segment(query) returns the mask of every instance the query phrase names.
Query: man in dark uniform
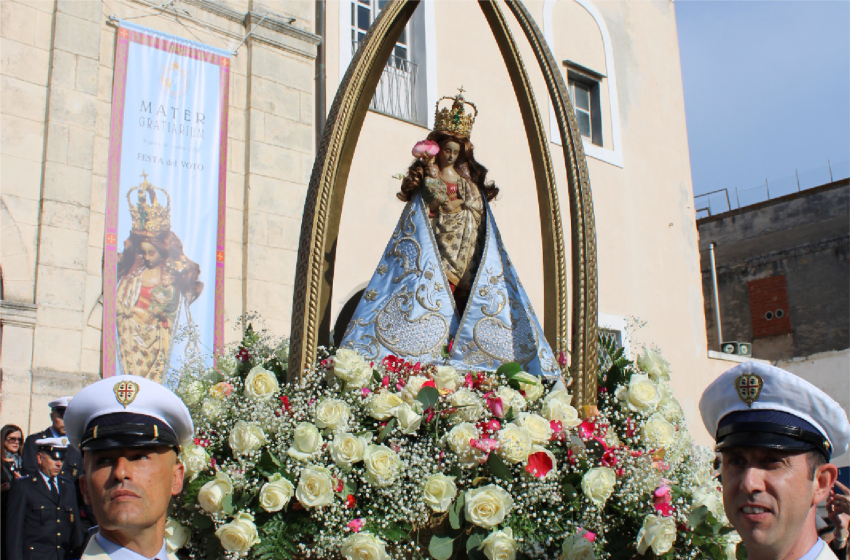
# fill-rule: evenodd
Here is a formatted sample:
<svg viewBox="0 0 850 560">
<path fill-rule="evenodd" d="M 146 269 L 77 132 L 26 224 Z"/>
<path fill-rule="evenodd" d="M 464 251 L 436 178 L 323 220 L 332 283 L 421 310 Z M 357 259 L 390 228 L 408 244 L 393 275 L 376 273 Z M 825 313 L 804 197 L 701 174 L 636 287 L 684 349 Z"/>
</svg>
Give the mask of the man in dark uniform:
<svg viewBox="0 0 850 560">
<path fill-rule="evenodd" d="M 3 536 L 8 560 L 65 560 L 79 556 L 83 535 L 81 527 L 74 483 L 59 475 L 68 446 L 66 438 L 48 438 L 36 441 L 38 449 L 36 458 L 39 469 L 37 473 L 14 481 L 11 487 Z"/>
<path fill-rule="evenodd" d="M 72 397 L 67 396 L 54 399 L 48 403 L 50 410 L 51 426 L 41 432 L 34 433 L 26 438 L 22 453 L 22 465 L 24 473 L 30 475 L 36 475 L 40 470 L 36 457 L 38 452 L 37 440 L 49 438 L 63 438 L 66 434 L 64 419 L 65 411 Z M 83 472 L 82 454 L 76 448 L 68 447 L 61 475 L 75 482 Z"/>
</svg>

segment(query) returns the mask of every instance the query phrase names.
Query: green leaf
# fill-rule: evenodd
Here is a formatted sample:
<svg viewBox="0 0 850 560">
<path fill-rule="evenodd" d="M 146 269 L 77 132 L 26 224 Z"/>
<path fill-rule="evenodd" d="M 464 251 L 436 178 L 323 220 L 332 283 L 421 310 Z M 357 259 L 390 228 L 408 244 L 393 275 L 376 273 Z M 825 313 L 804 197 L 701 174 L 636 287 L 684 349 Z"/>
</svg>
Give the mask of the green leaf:
<svg viewBox="0 0 850 560">
<path fill-rule="evenodd" d="M 433 387 L 428 386 L 426 387 L 422 387 L 416 397 L 418 401 L 422 404 L 425 409 L 435 406 L 439 400 L 439 391 Z"/>
<path fill-rule="evenodd" d="M 513 477 L 510 469 L 496 453 L 490 453 L 487 462 L 491 474 L 496 477 L 506 481 L 511 481 Z"/>
<path fill-rule="evenodd" d="M 507 412 L 505 416 L 504 421 L 508 423 L 514 420 L 515 416 L 514 407 L 510 407 Z"/>
<path fill-rule="evenodd" d="M 709 512 L 707 506 L 700 506 L 691 512 L 688 518 L 688 524 L 691 528 L 695 529 L 704 523 L 707 518 Z"/>
<path fill-rule="evenodd" d="M 209 528 L 213 526 L 213 521 L 208 517 L 200 512 L 196 512 L 192 517 L 192 525 L 194 529 L 201 530 Z"/>
<path fill-rule="evenodd" d="M 377 439 L 377 442 L 380 443 L 389 435 L 397 424 L 397 419 L 392 417 L 387 423 L 381 430 Z"/>
<path fill-rule="evenodd" d="M 484 540 L 485 536 L 480 533 L 473 533 L 468 537 L 466 544 L 466 549 L 468 553 L 474 549 L 476 550 L 481 548 Z"/>
<path fill-rule="evenodd" d="M 227 494 L 222 500 L 221 505 L 223 510 L 227 515 L 231 515 L 234 511 L 233 502 L 233 494 Z"/>
<path fill-rule="evenodd" d="M 454 539 L 445 536 L 433 535 L 429 544 L 429 552 L 435 560 L 447 560 L 452 556 Z"/>
<path fill-rule="evenodd" d="M 509 380 L 513 378 L 518 373 L 522 372 L 522 368 L 519 363 L 513 362 L 509 362 L 500 366 L 496 371 L 496 375 L 503 375 Z"/>
<path fill-rule="evenodd" d="M 342 491 L 338 493 L 341 497 L 345 499 L 349 495 L 356 495 L 357 490 L 358 488 L 355 482 L 348 480 L 344 480 Z"/>
<path fill-rule="evenodd" d="M 461 528 L 461 521 L 457 511 L 455 507 L 452 507 L 449 512 L 449 518 L 450 524 L 453 529 L 457 530 Z"/>
<path fill-rule="evenodd" d="M 449 518 L 452 529 L 460 529 L 465 518 L 464 505 L 465 499 L 465 495 L 461 493 L 455 503 L 450 507 Z"/>
<path fill-rule="evenodd" d="M 379 370 L 373 369 L 372 375 L 374 380 L 380 383 L 382 382 L 382 378 L 378 371 Z"/>
<path fill-rule="evenodd" d="M 736 560 L 748 560 L 748 553 L 745 546 L 742 542 L 737 544 L 736 551 Z"/>
<path fill-rule="evenodd" d="M 565 482 L 563 488 L 564 499 L 571 500 L 577 496 L 578 492 L 575 486 L 572 484 Z"/>
</svg>

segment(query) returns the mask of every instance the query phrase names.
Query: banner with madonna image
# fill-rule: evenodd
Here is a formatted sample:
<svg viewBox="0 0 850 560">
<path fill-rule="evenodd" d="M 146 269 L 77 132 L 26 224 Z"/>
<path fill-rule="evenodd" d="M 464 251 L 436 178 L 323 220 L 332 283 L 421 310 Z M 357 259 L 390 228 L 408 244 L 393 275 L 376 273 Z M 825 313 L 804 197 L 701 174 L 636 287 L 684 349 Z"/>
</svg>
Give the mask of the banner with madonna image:
<svg viewBox="0 0 850 560">
<path fill-rule="evenodd" d="M 109 153 L 104 258 L 103 376 L 134 374 L 170 385 L 168 372 L 188 358 L 211 354 L 223 344 L 226 147 L 230 52 L 121 21 L 117 34 Z"/>
</svg>

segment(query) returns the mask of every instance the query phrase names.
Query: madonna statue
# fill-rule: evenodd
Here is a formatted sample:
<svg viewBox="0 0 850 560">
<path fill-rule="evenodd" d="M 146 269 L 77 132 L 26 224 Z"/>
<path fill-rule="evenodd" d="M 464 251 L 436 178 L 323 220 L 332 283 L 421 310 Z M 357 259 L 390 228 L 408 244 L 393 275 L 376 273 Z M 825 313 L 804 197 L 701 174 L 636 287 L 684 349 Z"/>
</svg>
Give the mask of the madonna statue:
<svg viewBox="0 0 850 560">
<path fill-rule="evenodd" d="M 395 231 L 341 341 L 341 346 L 356 349 L 375 361 L 392 354 L 410 361 L 441 362 L 464 369 L 493 370 L 505 362 L 519 362 L 525 370 L 538 375 L 560 375 L 559 367 L 523 287 L 506 252 L 488 204 L 500 191 L 492 182 L 486 182 L 487 168 L 476 161 L 470 135 L 477 113 L 475 106 L 460 94 L 439 99 L 437 106 L 434 131 L 412 148 L 415 159 L 403 180 L 398 198 L 407 203 Z M 440 101 L 452 100 L 451 108 L 439 108 Z"/>
<path fill-rule="evenodd" d="M 117 274 L 116 317 L 121 373 L 141 376 L 160 382 L 170 363 L 173 336 L 180 321 L 181 305 L 186 308 L 197 299 L 203 289 L 203 283 L 198 280 L 200 273 L 200 267 L 184 255 L 182 242 L 170 228 L 170 205 L 162 206 L 157 200 L 155 191 L 159 190 L 168 198 L 166 192 L 145 181 L 127 193 L 133 225 L 123 251 L 118 256 Z M 138 190 L 138 203 L 134 206 L 130 200 L 130 195 Z"/>
</svg>

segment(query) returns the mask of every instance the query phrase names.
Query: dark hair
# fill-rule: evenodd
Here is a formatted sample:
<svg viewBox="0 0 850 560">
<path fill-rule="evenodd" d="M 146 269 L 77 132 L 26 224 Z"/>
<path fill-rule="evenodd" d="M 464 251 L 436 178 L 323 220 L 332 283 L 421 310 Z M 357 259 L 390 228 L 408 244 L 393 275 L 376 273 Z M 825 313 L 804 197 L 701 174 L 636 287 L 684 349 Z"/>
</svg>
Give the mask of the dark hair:
<svg viewBox="0 0 850 560">
<path fill-rule="evenodd" d="M 457 164 L 455 168 L 459 175 L 478 186 L 482 194 L 488 201 L 492 201 L 497 195 L 499 191 L 498 187 L 492 182 L 486 182 L 487 168 L 476 161 L 474 157 L 474 146 L 467 137 L 459 136 L 445 132 L 434 131 L 428 135 L 427 140 L 435 142 L 442 148 L 443 144 L 450 141 L 458 143 L 461 148 Z M 400 200 L 406 202 L 410 200 L 421 187 L 425 175 L 426 165 L 422 160 L 418 159 L 411 164 L 406 176 L 402 182 L 401 191 L 396 195 Z"/>
<path fill-rule="evenodd" d="M 190 260 L 184 255 L 182 243 L 175 233 L 169 230 L 155 235 L 147 235 L 132 231 L 124 244 L 124 251 L 118 255 L 117 276 L 119 280 L 136 268 L 142 266 L 143 256 L 141 249 L 141 244 L 148 241 L 164 259 L 162 270 L 165 271 L 171 268 L 168 272 L 174 276 L 176 286 L 191 304 L 197 299 L 203 290 L 204 284 L 198 280 L 200 273 L 200 268 L 198 264 Z M 175 266 L 178 262 L 180 266 Z"/>
<path fill-rule="evenodd" d="M 23 438 L 23 430 L 16 425 L 10 424 L 6 424 L 0 431 L 0 444 L 5 444 L 5 441 L 8 435 L 16 432 L 20 432 Z M 5 446 L 3 450 L 5 453 Z"/>
<path fill-rule="evenodd" d="M 809 479 L 814 480 L 818 468 L 828 463 L 826 458 L 820 451 L 812 450 L 806 453 L 809 472 Z"/>
</svg>

